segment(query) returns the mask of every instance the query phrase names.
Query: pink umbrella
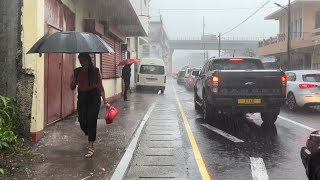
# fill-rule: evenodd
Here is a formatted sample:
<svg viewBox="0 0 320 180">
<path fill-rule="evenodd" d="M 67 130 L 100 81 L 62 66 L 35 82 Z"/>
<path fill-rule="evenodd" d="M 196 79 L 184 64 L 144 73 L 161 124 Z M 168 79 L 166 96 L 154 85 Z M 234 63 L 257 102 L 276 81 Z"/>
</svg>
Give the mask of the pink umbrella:
<svg viewBox="0 0 320 180">
<path fill-rule="evenodd" d="M 141 61 L 138 59 L 125 59 L 127 60 L 122 60 L 118 65 L 118 66 L 131 64 L 136 63 Z"/>
</svg>

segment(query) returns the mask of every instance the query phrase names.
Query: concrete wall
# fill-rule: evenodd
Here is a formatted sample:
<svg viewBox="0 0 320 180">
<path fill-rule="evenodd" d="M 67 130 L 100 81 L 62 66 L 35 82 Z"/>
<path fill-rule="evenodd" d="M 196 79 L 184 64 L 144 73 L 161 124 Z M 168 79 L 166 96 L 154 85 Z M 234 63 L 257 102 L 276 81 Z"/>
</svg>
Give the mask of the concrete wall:
<svg viewBox="0 0 320 180">
<path fill-rule="evenodd" d="M 0 12 L 1 16 L 0 23 L 0 70 L 0 95 L 10 97 L 16 99 L 20 110 L 20 119 L 15 119 L 13 123 L 16 132 L 22 135 L 28 136 L 30 131 L 30 121 L 31 119 L 33 98 L 32 97 L 34 86 L 35 77 L 34 76 L 34 71 L 29 69 L 25 69 L 25 58 L 24 53 L 25 49 L 22 46 L 22 40 L 21 42 L 22 35 L 21 16 L 22 12 L 21 11 L 23 4 L 23 0 L 12 0 L 10 1 L 6 0 L 0 2 Z"/>
<path fill-rule="evenodd" d="M 20 10 L 22 5 L 21 0 L 12 0 L 10 1 L 6 0 L 4 1 L 0 1 L 0 43 L 0 95 L 7 96 L 7 97 L 16 98 L 16 89 L 17 75 L 16 62 L 22 59 L 16 59 L 17 54 L 21 53 L 21 42 L 19 38 L 21 33 L 19 33 L 20 29 L 21 14 Z"/>
</svg>

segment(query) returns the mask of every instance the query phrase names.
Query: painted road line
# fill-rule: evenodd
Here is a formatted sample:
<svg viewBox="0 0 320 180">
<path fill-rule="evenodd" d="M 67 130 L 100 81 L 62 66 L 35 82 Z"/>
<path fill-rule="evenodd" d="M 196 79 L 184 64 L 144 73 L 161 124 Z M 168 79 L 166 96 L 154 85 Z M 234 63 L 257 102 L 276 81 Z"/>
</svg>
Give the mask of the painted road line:
<svg viewBox="0 0 320 180">
<path fill-rule="evenodd" d="M 269 180 L 269 179 L 266 168 L 264 162 L 262 158 L 258 158 L 250 157 L 251 165 L 252 176 L 253 180 Z"/>
<path fill-rule="evenodd" d="M 278 117 L 282 119 L 283 120 L 290 122 L 296 125 L 311 131 L 316 131 L 316 129 L 314 129 L 308 126 L 302 124 L 294 121 L 285 117 L 279 115 Z"/>
<path fill-rule="evenodd" d="M 197 144 L 192 132 L 186 116 L 180 101 L 176 91 L 175 88 L 173 88 L 177 103 L 179 107 L 182 118 L 184 123 L 189 140 L 191 144 L 196 161 L 201 175 L 202 177 L 202 179 L 207 180 L 211 179 L 209 175 L 203 160 Z"/>
<path fill-rule="evenodd" d="M 212 126 L 208 124 L 201 124 L 201 125 L 214 132 L 221 135 L 230 140 L 236 143 L 243 142 L 244 142 L 244 141 L 233 136 L 223 131 Z"/>
<path fill-rule="evenodd" d="M 135 133 L 125 153 L 121 159 L 111 178 L 111 180 L 116 180 L 123 179 L 123 177 L 125 174 L 133 156 L 133 154 L 135 150 L 142 130 L 144 126 L 148 120 L 152 112 L 155 107 L 156 103 L 153 103 L 145 115 L 143 119 Z"/>
</svg>

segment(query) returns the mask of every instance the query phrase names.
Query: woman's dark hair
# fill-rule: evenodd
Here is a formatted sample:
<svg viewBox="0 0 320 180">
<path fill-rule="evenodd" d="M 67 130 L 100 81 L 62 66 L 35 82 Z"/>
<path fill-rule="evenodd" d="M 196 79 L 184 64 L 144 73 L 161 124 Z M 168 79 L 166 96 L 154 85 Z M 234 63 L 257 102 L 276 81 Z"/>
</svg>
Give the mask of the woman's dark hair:
<svg viewBox="0 0 320 180">
<path fill-rule="evenodd" d="M 79 53 L 78 57 L 79 59 L 82 58 L 87 59 L 89 64 L 88 69 L 88 73 L 89 87 L 92 84 L 96 84 L 97 82 L 97 76 L 94 65 L 93 66 L 92 59 L 89 53 Z"/>
</svg>

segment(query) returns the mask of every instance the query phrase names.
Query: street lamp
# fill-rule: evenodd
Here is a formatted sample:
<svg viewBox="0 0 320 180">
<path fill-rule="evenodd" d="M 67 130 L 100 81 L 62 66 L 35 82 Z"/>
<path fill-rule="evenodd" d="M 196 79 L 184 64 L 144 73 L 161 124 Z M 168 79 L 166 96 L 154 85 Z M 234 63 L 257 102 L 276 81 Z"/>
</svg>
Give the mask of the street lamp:
<svg viewBox="0 0 320 180">
<path fill-rule="evenodd" d="M 291 23 L 291 0 L 288 0 L 288 8 L 286 8 L 277 3 L 274 4 L 286 10 L 287 10 L 288 21 L 287 22 L 288 26 L 287 41 L 287 52 L 288 66 L 288 70 L 291 70 L 291 62 L 290 51 L 291 47 L 290 49 L 291 42 L 290 44 L 291 38 L 291 33 L 290 29 Z"/>
</svg>

